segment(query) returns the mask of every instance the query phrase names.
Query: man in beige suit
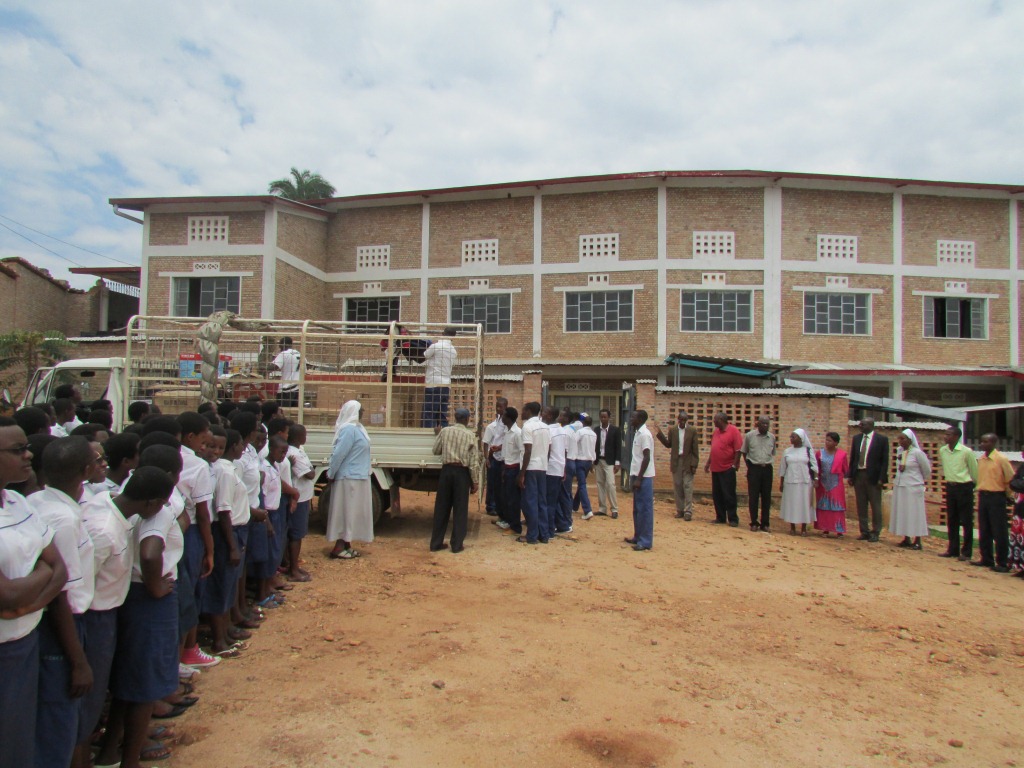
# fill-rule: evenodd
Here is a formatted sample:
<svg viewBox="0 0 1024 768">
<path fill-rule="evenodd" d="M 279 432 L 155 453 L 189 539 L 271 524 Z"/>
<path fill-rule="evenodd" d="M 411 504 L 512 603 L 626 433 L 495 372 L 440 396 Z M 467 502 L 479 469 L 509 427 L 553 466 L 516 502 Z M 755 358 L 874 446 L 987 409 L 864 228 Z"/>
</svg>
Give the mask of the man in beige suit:
<svg viewBox="0 0 1024 768">
<path fill-rule="evenodd" d="M 677 417 L 677 428 L 671 428 L 667 437 L 662 431 L 659 425 L 655 425 L 657 439 L 670 451 L 670 467 L 674 483 L 675 498 L 677 510 L 676 517 L 688 521 L 692 519 L 693 503 L 693 487 L 694 477 L 699 461 L 699 448 L 697 430 L 693 427 L 688 425 L 689 415 L 681 410 Z"/>
</svg>

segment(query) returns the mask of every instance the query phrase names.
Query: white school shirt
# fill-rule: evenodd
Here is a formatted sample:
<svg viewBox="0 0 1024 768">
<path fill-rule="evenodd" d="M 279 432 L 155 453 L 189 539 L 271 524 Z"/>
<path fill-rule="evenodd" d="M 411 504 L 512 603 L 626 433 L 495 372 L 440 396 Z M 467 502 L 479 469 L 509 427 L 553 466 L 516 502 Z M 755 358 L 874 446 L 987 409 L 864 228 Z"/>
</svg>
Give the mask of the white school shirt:
<svg viewBox="0 0 1024 768">
<path fill-rule="evenodd" d="M 312 464 L 303 447 L 289 446 L 287 455 L 292 469 L 292 484 L 299 492 L 299 503 L 313 499 L 315 479 L 307 479 L 303 476 L 313 470 Z"/>
<path fill-rule="evenodd" d="M 64 587 L 69 605 L 74 614 L 83 614 L 92 603 L 95 584 L 92 541 L 82 522 L 82 512 L 79 503 L 65 493 L 52 487 L 48 487 L 30 496 L 29 502 L 40 517 L 54 532 L 54 541 L 68 570 L 68 580 Z"/>
<path fill-rule="evenodd" d="M 291 349 L 282 350 L 271 363 L 281 370 L 281 385 L 279 391 L 284 392 L 293 391 L 297 389 L 297 383 L 299 379 L 299 370 L 301 355 L 297 350 Z"/>
<path fill-rule="evenodd" d="M 655 477 L 654 443 L 654 439 L 652 434 L 644 423 L 636 432 L 633 439 L 630 472 L 630 476 L 636 477 L 639 474 L 644 458 L 643 454 L 645 449 L 650 450 L 650 459 L 646 470 L 643 477 Z"/>
<path fill-rule="evenodd" d="M 80 501 L 83 505 L 103 492 L 107 492 L 112 494 L 116 494 L 120 492 L 121 485 L 107 478 L 99 483 L 85 483 L 83 486 L 83 495 Z"/>
<path fill-rule="evenodd" d="M 0 570 L 7 579 L 24 578 L 32 573 L 42 552 L 54 538 L 54 532 L 33 509 L 26 499 L 16 492 L 4 489 L 0 493 L 3 503 L 0 509 Z M 30 634 L 38 625 L 43 613 L 42 609 L 14 619 L 0 619 L 0 644 L 18 640 Z"/>
<path fill-rule="evenodd" d="M 56 437 L 60 438 L 69 437 L 68 432 L 62 424 L 56 424 L 50 427 L 50 435 Z"/>
<path fill-rule="evenodd" d="M 492 455 L 496 461 L 503 461 L 503 445 L 505 436 L 507 429 L 502 419 L 498 418 L 486 426 L 483 438 L 483 442 L 490 447 L 498 446 L 499 450 Z M 485 456 L 485 460 L 489 457 Z"/>
<path fill-rule="evenodd" d="M 577 452 L 577 459 L 579 460 L 592 462 L 596 460 L 596 446 L 597 438 L 596 434 L 590 426 L 583 426 L 576 432 Z"/>
<path fill-rule="evenodd" d="M 191 525 L 196 523 L 196 504 L 210 501 L 213 496 L 213 485 L 208 462 L 201 458 L 191 449 L 186 446 L 182 445 L 180 449 L 183 465 L 177 486 L 185 500 L 186 504 L 185 508 Z"/>
<path fill-rule="evenodd" d="M 250 508 L 256 509 L 260 508 L 259 498 L 260 488 L 260 479 L 259 474 L 262 464 L 257 452 L 251 445 L 247 445 L 242 457 L 234 463 L 239 472 L 246 489 Z"/>
<path fill-rule="evenodd" d="M 72 421 L 66 422 L 62 425 L 65 431 L 65 436 L 70 436 L 71 432 L 78 427 L 83 425 L 83 422 L 76 416 Z"/>
<path fill-rule="evenodd" d="M 263 487 L 264 501 L 265 507 L 268 511 L 277 510 L 280 505 L 282 492 L 281 477 L 279 466 L 263 460 L 262 465 L 262 471 L 264 472 Z"/>
<path fill-rule="evenodd" d="M 567 440 L 567 429 L 556 423 L 548 425 L 550 436 L 550 451 L 548 456 L 547 469 L 546 471 L 548 476 L 564 477 L 565 472 Z"/>
<path fill-rule="evenodd" d="M 458 355 L 456 350 L 448 338 L 442 338 L 424 350 L 424 358 L 426 363 L 425 372 L 425 387 L 447 386 L 451 384 L 451 375 L 453 367 Z"/>
<path fill-rule="evenodd" d="M 231 517 L 233 510 L 236 477 L 233 463 L 221 457 L 211 467 L 214 477 L 214 489 L 213 498 L 210 508 L 211 521 L 216 521 L 220 519 L 220 513 L 225 512 Z"/>
<path fill-rule="evenodd" d="M 285 483 L 294 487 L 292 476 L 292 470 L 291 463 L 287 456 L 278 464 L 278 468 L 282 482 L 282 486 Z"/>
<path fill-rule="evenodd" d="M 575 461 L 578 457 L 577 450 L 576 429 L 578 428 L 571 424 L 561 427 L 566 437 L 566 459 Z"/>
<path fill-rule="evenodd" d="M 249 495 L 248 490 L 244 481 L 242 470 L 232 463 L 232 471 L 235 478 L 235 482 L 233 490 L 233 497 L 231 517 L 232 526 L 236 527 L 248 524 L 251 518 L 251 510 L 249 502 Z"/>
<path fill-rule="evenodd" d="M 548 458 L 551 435 L 547 424 L 542 421 L 539 416 L 535 416 L 524 423 L 521 431 L 523 444 L 532 446 L 530 462 L 526 467 L 527 471 L 547 471 Z"/>
<path fill-rule="evenodd" d="M 511 428 L 506 430 L 503 441 L 502 454 L 505 465 L 521 465 L 523 457 L 524 451 L 522 431 L 518 425 L 514 424 Z"/>
<path fill-rule="evenodd" d="M 155 516 L 147 520 L 140 520 L 134 529 L 132 552 L 132 582 L 143 583 L 140 552 L 141 544 L 146 538 L 159 537 L 164 543 L 162 566 L 162 576 L 169 576 L 176 581 L 178 564 L 184 552 L 184 535 L 177 519 L 184 510 L 185 499 L 176 488 L 170 499 Z"/>
<path fill-rule="evenodd" d="M 134 554 L 133 537 L 135 524 L 142 521 L 138 516 L 126 519 L 114 503 L 111 492 L 102 492 L 82 506 L 83 523 L 93 543 L 93 557 L 95 580 L 94 598 L 89 610 L 104 611 L 120 607 L 124 602 L 130 586 Z"/>
</svg>

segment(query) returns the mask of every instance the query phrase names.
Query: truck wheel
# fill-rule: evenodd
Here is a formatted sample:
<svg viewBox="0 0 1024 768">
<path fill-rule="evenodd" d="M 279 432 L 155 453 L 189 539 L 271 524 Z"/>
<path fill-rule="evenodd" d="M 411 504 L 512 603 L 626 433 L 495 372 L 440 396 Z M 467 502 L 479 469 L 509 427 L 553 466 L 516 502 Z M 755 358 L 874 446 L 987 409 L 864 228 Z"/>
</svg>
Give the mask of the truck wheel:
<svg viewBox="0 0 1024 768">
<path fill-rule="evenodd" d="M 372 483 L 372 507 L 373 523 L 375 527 L 382 514 L 384 507 L 383 494 L 384 492 L 378 487 L 376 483 Z"/>
</svg>

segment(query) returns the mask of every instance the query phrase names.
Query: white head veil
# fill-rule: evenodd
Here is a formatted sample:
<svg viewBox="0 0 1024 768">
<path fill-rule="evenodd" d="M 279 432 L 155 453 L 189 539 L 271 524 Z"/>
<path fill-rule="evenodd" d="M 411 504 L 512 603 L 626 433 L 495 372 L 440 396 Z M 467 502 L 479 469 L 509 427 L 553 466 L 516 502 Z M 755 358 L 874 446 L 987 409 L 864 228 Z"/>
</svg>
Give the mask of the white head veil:
<svg viewBox="0 0 1024 768">
<path fill-rule="evenodd" d="M 802 441 L 802 447 L 809 450 L 813 450 L 813 446 L 807 433 L 803 428 L 794 429 L 794 433 L 800 437 Z"/>
<path fill-rule="evenodd" d="M 361 408 L 360 402 L 356 400 L 349 400 L 341 407 L 335 426 L 335 442 L 343 429 L 350 426 L 356 426 L 365 433 L 365 429 L 359 421 L 359 415 Z"/>
<path fill-rule="evenodd" d="M 912 447 L 920 450 L 920 446 L 917 438 L 915 434 L 911 429 L 907 428 L 907 429 L 902 430 L 902 434 L 908 438 L 912 442 Z"/>
</svg>

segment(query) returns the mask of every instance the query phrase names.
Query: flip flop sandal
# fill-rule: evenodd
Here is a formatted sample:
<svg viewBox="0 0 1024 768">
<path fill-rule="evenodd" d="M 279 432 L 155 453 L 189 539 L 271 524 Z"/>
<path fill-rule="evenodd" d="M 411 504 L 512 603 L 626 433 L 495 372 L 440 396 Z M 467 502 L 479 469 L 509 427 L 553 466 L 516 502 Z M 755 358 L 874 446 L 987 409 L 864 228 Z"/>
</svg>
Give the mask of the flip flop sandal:
<svg viewBox="0 0 1024 768">
<path fill-rule="evenodd" d="M 289 582 L 305 583 L 311 581 L 311 577 L 307 572 L 298 576 L 289 576 L 288 579 Z"/>
<path fill-rule="evenodd" d="M 175 735 L 172 729 L 166 726 L 157 726 L 151 729 L 148 735 L 149 738 L 154 741 L 159 741 L 165 738 L 171 738 Z"/>
<path fill-rule="evenodd" d="M 142 749 L 140 756 L 140 760 L 145 761 L 156 761 L 168 759 L 172 754 L 171 750 L 161 743 L 158 743 L 149 747 Z"/>
<path fill-rule="evenodd" d="M 266 609 L 275 609 L 281 606 L 275 599 L 273 595 L 266 598 L 258 603 L 256 604 L 260 607 Z"/>
<path fill-rule="evenodd" d="M 252 633 L 244 629 L 239 629 L 237 624 L 235 629 L 228 629 L 228 637 L 234 640 L 246 640 L 252 638 Z"/>
<path fill-rule="evenodd" d="M 181 691 L 180 690 L 181 695 L 186 696 L 194 692 L 194 686 L 190 683 L 180 683 Z"/>
<path fill-rule="evenodd" d="M 257 621 L 249 619 L 247 619 L 235 625 L 243 630 L 253 630 L 261 628 L 261 623 Z M 250 638 L 252 633 L 249 633 Z"/>
<path fill-rule="evenodd" d="M 170 719 L 178 717 L 184 713 L 187 709 L 187 707 L 179 705 L 174 705 L 168 712 L 161 714 L 154 713 L 151 717 L 158 719 Z"/>
<path fill-rule="evenodd" d="M 234 647 L 230 647 L 222 651 L 217 651 L 211 650 L 210 653 L 214 656 L 227 659 L 240 657 L 241 653 L 239 649 Z"/>
<path fill-rule="evenodd" d="M 294 585 L 286 582 L 286 583 L 281 584 L 274 587 L 275 590 L 284 591 L 290 591 L 294 589 Z"/>
</svg>

